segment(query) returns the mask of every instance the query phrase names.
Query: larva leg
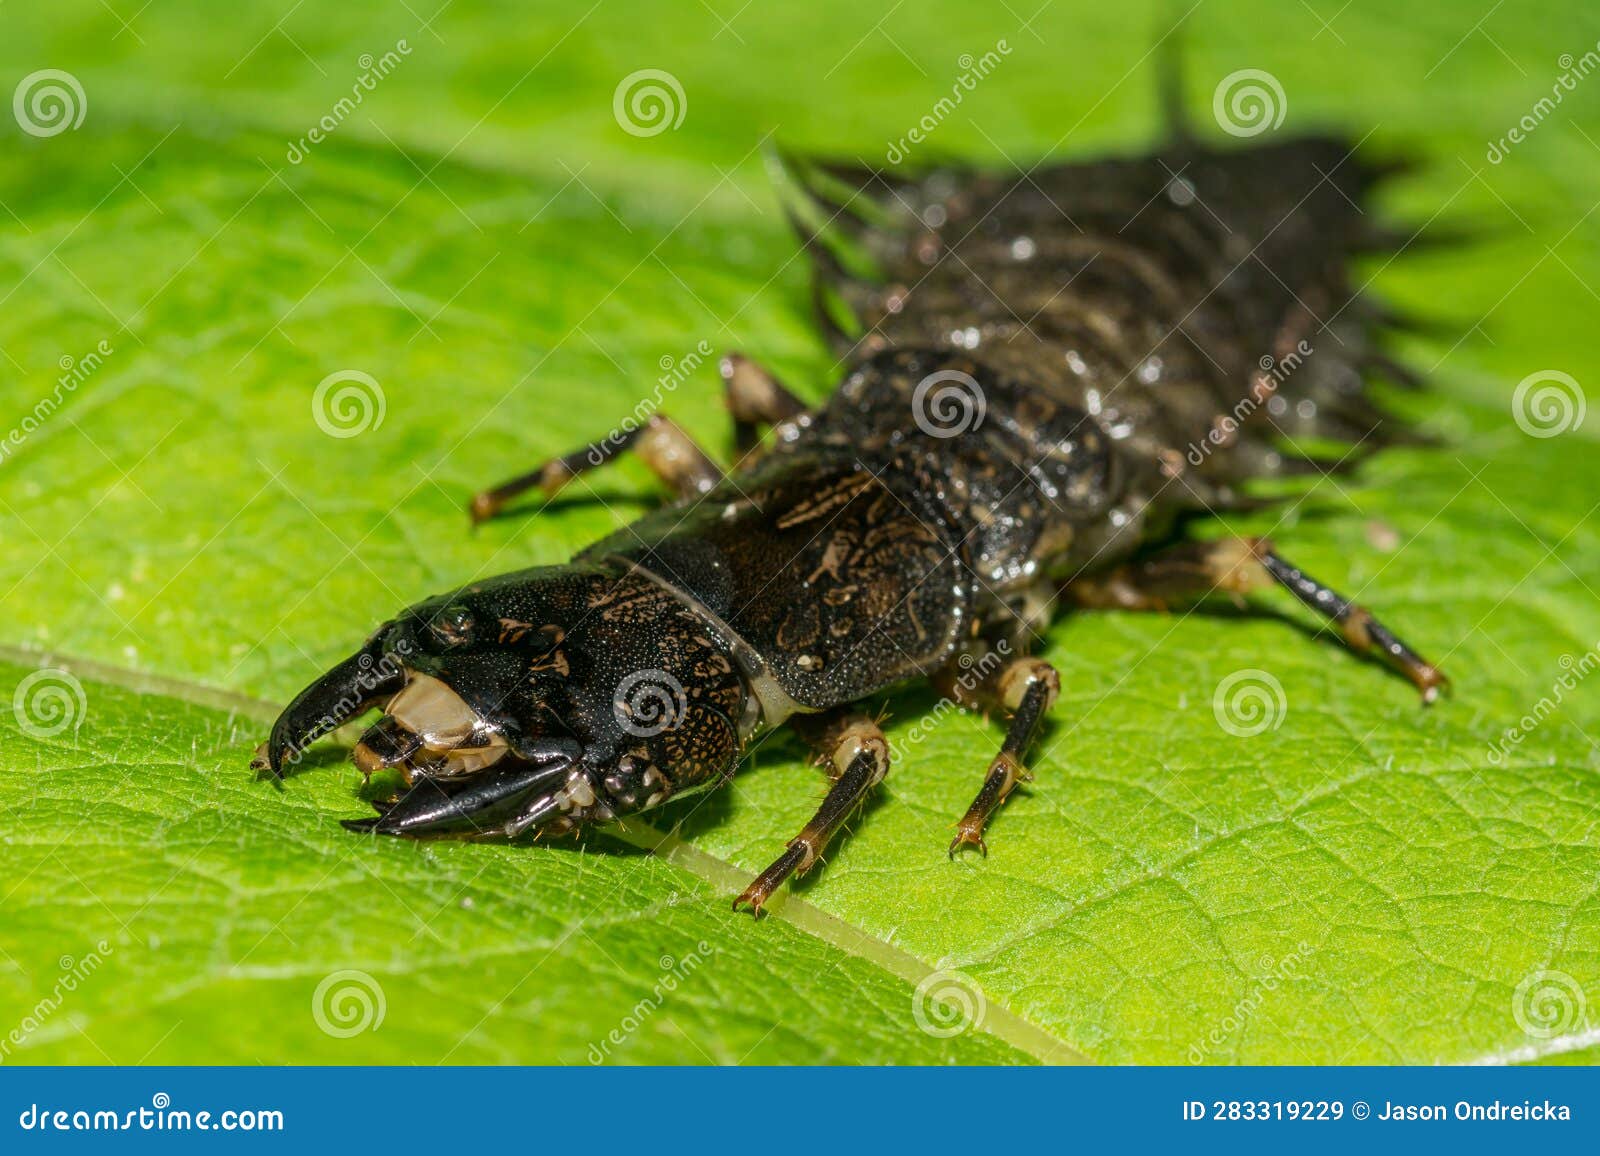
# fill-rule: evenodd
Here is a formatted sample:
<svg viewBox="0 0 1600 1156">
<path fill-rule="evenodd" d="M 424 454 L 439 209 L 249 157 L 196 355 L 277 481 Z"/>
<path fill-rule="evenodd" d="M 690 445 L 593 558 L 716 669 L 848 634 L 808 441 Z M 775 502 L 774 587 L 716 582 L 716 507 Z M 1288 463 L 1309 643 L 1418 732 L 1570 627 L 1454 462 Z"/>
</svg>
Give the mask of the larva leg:
<svg viewBox="0 0 1600 1156">
<path fill-rule="evenodd" d="M 758 915 L 764 902 L 790 875 L 803 874 L 813 866 L 834 834 L 875 785 L 886 776 L 889 765 L 889 747 L 880 727 L 865 715 L 848 711 L 814 716 L 801 716 L 791 723 L 829 768 L 833 783 L 813 819 L 788 843 L 786 851 L 755 879 L 733 903 L 734 910 L 748 904 L 753 914 Z"/>
<path fill-rule="evenodd" d="M 657 413 L 642 424 L 546 462 L 534 470 L 474 496 L 468 508 L 475 524 L 497 515 L 511 500 L 532 489 L 541 489 L 547 498 L 554 496 L 576 476 L 603 465 L 630 449 L 681 497 L 705 493 L 722 480 L 723 472 L 682 429 L 667 416 Z"/>
<path fill-rule="evenodd" d="M 1032 778 L 1022 761 L 1043 720 L 1059 694 L 1060 679 L 1056 670 L 1049 663 L 1037 658 L 1018 658 L 1000 670 L 997 674 L 978 683 L 969 694 L 978 705 L 999 709 L 1011 715 L 1000 753 L 991 764 L 979 792 L 958 825 L 958 830 L 948 849 L 952 858 L 962 847 L 975 846 L 984 855 L 988 854 L 983 832 L 989 817 L 1019 783 Z"/>
<path fill-rule="evenodd" d="M 1297 599 L 1338 626 L 1346 643 L 1359 654 L 1377 654 L 1410 680 L 1421 693 L 1424 703 L 1433 703 L 1449 683 L 1441 671 L 1421 657 L 1363 607 L 1352 602 L 1283 559 L 1268 538 L 1229 538 L 1208 542 L 1184 543 L 1144 561 L 1122 566 L 1103 575 L 1075 580 L 1065 590 L 1081 606 L 1106 609 L 1165 610 L 1173 601 L 1186 601 L 1212 593 L 1226 593 L 1237 598 L 1275 583 L 1289 590 Z"/>
<path fill-rule="evenodd" d="M 721 359 L 719 367 L 725 386 L 725 401 L 734 424 L 736 450 L 742 458 L 756 447 L 762 428 L 799 416 L 807 411 L 805 403 L 786 389 L 776 377 L 762 366 L 738 353 L 729 353 Z"/>
</svg>

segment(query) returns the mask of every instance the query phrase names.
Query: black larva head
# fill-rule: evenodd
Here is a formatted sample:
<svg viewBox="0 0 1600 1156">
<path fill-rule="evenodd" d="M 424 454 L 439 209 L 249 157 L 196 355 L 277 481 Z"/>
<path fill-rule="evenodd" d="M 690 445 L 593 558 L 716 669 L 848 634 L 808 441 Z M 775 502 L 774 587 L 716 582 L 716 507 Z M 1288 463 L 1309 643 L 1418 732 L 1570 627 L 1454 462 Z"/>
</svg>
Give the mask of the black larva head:
<svg viewBox="0 0 1600 1156">
<path fill-rule="evenodd" d="M 399 768 L 411 789 L 377 817 L 356 825 L 386 833 L 466 831 L 513 835 L 534 827 L 566 828 L 654 805 L 679 789 L 727 774 L 753 721 L 743 681 L 734 669 L 729 647 L 695 611 L 649 577 L 603 567 L 566 566 L 513 573 L 416 604 L 380 628 L 364 647 L 300 694 L 275 724 L 266 759 L 276 773 L 320 736 L 378 705 L 385 713 L 363 736 L 352 756 L 364 772 Z"/>
</svg>

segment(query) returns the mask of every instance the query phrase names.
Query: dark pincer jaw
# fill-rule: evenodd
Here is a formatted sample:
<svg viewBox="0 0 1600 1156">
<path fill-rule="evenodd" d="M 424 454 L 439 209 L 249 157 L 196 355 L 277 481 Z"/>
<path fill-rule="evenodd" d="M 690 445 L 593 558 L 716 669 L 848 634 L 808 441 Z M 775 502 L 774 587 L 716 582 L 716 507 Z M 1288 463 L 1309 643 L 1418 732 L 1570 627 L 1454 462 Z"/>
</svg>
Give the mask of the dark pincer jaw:
<svg viewBox="0 0 1600 1156">
<path fill-rule="evenodd" d="M 568 828 L 596 798 L 584 760 L 585 746 L 563 721 L 564 629 L 546 623 L 545 606 L 529 605 L 524 586 L 514 582 L 510 591 L 492 584 L 424 601 L 384 625 L 363 647 L 302 690 L 279 717 L 252 764 L 281 778 L 314 742 L 375 708 L 382 712 L 355 744 L 350 757 L 370 783 L 375 773 L 390 772 L 379 782 L 394 788 L 387 800 L 374 803 L 377 816 L 345 823 L 350 829 L 405 836 L 512 837 L 532 828 Z"/>
<path fill-rule="evenodd" d="M 373 816 L 345 825 L 383 835 L 498 838 L 565 833 L 652 807 L 685 788 L 721 780 L 736 764 L 743 726 L 753 727 L 757 710 L 724 644 L 672 594 L 653 580 L 604 565 L 577 564 L 518 572 L 472 584 L 402 610 L 360 649 L 303 690 L 277 720 L 257 762 L 280 776 L 313 742 L 376 708 L 380 713 L 355 744 L 350 756 L 373 790 L 389 792 Z"/>
<path fill-rule="evenodd" d="M 351 831 L 413 836 L 431 834 L 464 836 L 511 837 L 558 814 L 570 768 L 577 755 L 575 742 L 571 752 L 553 751 L 544 764 L 511 758 L 492 768 L 462 777 L 419 777 L 396 801 L 373 804 L 379 813 L 374 818 L 343 820 L 342 825 Z"/>
<path fill-rule="evenodd" d="M 358 652 L 344 660 L 299 693 L 275 722 L 268 740 L 257 752 L 251 766 L 259 770 L 268 770 L 281 780 L 286 766 L 297 764 L 310 744 L 403 689 L 406 679 L 402 655 L 385 649 L 385 632 L 381 630 Z"/>
</svg>

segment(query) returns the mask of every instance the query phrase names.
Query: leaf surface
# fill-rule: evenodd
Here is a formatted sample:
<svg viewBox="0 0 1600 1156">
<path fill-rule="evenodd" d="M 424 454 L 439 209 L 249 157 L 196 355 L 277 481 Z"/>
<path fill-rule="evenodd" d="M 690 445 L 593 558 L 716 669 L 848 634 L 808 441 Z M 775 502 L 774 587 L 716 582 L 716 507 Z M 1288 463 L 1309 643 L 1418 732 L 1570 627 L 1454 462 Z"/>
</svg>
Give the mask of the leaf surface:
<svg viewBox="0 0 1600 1156">
<path fill-rule="evenodd" d="M 1424 712 L 1406 685 L 1344 652 L 1284 598 L 1262 598 L 1267 614 L 1084 615 L 1055 625 L 1046 651 L 1065 684 L 1030 784 L 993 823 L 990 858 L 948 862 L 943 849 L 1001 736 L 995 724 L 943 711 L 919 689 L 887 698 L 895 766 L 880 796 L 820 870 L 759 925 L 727 911 L 728 899 L 810 816 L 821 786 L 793 738 L 765 742 L 732 788 L 655 817 L 676 839 L 650 856 L 651 831 L 534 848 L 357 840 L 332 821 L 362 812 L 358 775 L 334 756 L 278 789 L 245 768 L 268 713 L 397 607 L 480 576 L 562 559 L 651 506 L 652 483 L 633 462 L 594 476 L 552 508 L 466 532 L 467 494 L 600 435 L 652 398 L 711 447 L 727 446 L 714 354 L 742 348 L 814 399 L 840 377 L 807 319 L 805 276 L 763 164 L 763 141 L 880 159 L 989 50 L 997 63 L 911 154 L 1002 164 L 1144 146 L 1156 136 L 1147 14 L 1057 4 L 1031 21 L 944 2 L 885 17 L 837 3 L 716 15 L 698 4 L 666 22 L 634 2 L 539 14 L 460 0 L 428 19 L 369 2 L 325 12 L 175 3 L 121 20 L 98 2 L 0 13 L 0 81 L 63 67 L 87 94 L 82 127 L 42 138 L 0 122 L 0 433 L 14 431 L 0 455 L 0 691 L 65 664 L 84 688 L 77 725 L 41 739 L 26 707 L 0 718 L 1 1020 L 26 1028 L 5 1056 L 37 1062 L 552 1061 L 775 1062 L 1424 1062 L 1588 1056 L 1600 1018 L 1600 803 L 1591 669 L 1598 661 L 1595 419 L 1553 438 L 1529 437 L 1513 419 L 1513 388 L 1542 370 L 1594 382 L 1600 96 L 1581 86 L 1495 165 L 1484 154 L 1551 87 L 1561 53 L 1587 50 L 1578 3 L 1463 21 L 1358 2 L 1322 31 L 1308 11 L 1252 1 L 1226 20 L 1191 16 L 1184 51 L 1195 118 L 1210 133 L 1212 88 L 1231 71 L 1265 67 L 1284 85 L 1287 133 L 1335 123 L 1376 150 L 1420 148 L 1429 165 L 1385 194 L 1386 217 L 1484 226 L 1483 242 L 1372 261 L 1372 289 L 1448 329 L 1405 350 L 1433 383 L 1428 394 L 1393 398 L 1442 444 L 1388 452 L 1230 527 L 1273 536 L 1295 562 L 1372 606 L 1455 678 L 1455 698 Z M 683 123 L 654 137 L 625 133 L 612 112 L 618 82 L 644 68 L 668 70 L 684 90 Z M 1273 727 L 1244 737 L 1218 725 L 1216 688 L 1239 671 L 1265 671 L 1283 692 Z M 318 986 L 349 971 L 383 992 L 383 1023 L 347 1037 L 318 1025 Z M 982 1029 L 945 1037 L 918 1029 L 916 987 L 931 975 L 983 1010 Z M 355 371 L 377 383 L 383 409 L 345 411 L 355 437 L 313 401 L 320 382 Z M 346 112 L 367 54 L 396 63 Z M 98 970 L 39 1014 L 91 952 Z"/>
</svg>

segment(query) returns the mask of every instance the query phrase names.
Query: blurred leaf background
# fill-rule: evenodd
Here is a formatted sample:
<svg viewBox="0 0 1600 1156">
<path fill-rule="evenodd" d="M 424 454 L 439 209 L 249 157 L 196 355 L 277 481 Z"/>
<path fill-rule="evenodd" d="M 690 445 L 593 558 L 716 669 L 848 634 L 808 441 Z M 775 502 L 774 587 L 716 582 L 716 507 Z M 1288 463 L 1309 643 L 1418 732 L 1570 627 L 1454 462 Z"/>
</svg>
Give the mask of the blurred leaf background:
<svg viewBox="0 0 1600 1156">
<path fill-rule="evenodd" d="M 1515 384 L 1549 370 L 1592 388 L 1600 237 L 1600 80 L 1584 73 L 1495 164 L 1489 149 L 1596 50 L 1600 17 L 1583 2 L 1043 4 L 508 3 L 69 2 L 0 7 L 0 89 L 19 94 L 41 69 L 71 74 L 74 128 L 30 134 L 24 103 L 0 124 L 0 564 L 0 688 L 18 688 L 0 736 L 0 1057 L 9 1062 L 1416 1062 L 1590 1058 L 1600 1022 L 1600 856 L 1594 690 L 1581 684 L 1498 760 L 1490 754 L 1597 646 L 1595 419 L 1538 439 L 1512 420 Z M 1193 117 L 1210 133 L 1213 90 L 1238 69 L 1266 69 L 1285 89 L 1285 133 L 1335 127 L 1374 150 L 1417 153 L 1427 165 L 1385 192 L 1386 216 L 1476 229 L 1479 241 L 1370 262 L 1374 291 L 1442 328 L 1404 348 L 1433 391 L 1397 401 L 1445 444 L 1390 453 L 1238 528 L 1272 533 L 1313 572 L 1360 593 L 1451 670 L 1456 699 L 1421 713 L 1408 687 L 1343 653 L 1280 599 L 1275 616 L 1076 617 L 1049 635 L 1066 686 L 1028 788 L 995 821 L 990 859 L 948 863 L 942 848 L 1000 734 L 962 716 L 912 734 L 928 692 L 891 696 L 891 780 L 823 869 L 759 924 L 727 911 L 728 899 L 807 818 L 821 785 L 792 739 L 766 743 L 730 790 L 655 817 L 676 835 L 654 856 L 650 830 L 534 849 L 356 840 L 332 821 L 363 810 L 356 773 L 336 755 L 277 790 L 245 769 L 271 711 L 395 607 L 486 573 L 559 560 L 656 500 L 643 469 L 625 462 L 592 482 L 597 498 L 466 531 L 466 495 L 605 431 L 680 369 L 665 408 L 711 447 L 728 445 L 714 364 L 697 349 L 744 349 L 816 399 L 841 376 L 809 322 L 803 270 L 765 168 L 770 144 L 880 160 L 985 51 L 1007 51 L 913 157 L 1006 167 L 1148 146 L 1159 134 L 1153 47 L 1178 24 Z M 1238 669 L 1269 669 L 1289 704 L 1278 728 L 1244 739 L 1218 729 L 1212 692 Z M 679 84 L 681 123 L 652 136 L 626 132 L 613 107 L 619 83 L 649 68 Z M 377 381 L 384 407 L 356 437 L 329 436 L 312 402 L 320 381 L 352 371 Z"/>
</svg>

